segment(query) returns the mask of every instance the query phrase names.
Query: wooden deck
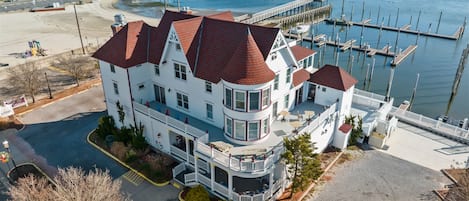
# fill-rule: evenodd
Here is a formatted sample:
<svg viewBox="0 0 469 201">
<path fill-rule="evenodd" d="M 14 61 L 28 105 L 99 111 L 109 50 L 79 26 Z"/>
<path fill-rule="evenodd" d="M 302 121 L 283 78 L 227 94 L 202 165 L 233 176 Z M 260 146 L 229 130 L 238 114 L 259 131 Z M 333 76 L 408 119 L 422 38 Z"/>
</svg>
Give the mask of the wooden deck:
<svg viewBox="0 0 469 201">
<path fill-rule="evenodd" d="M 407 57 L 416 50 L 417 46 L 418 45 L 410 45 L 409 47 L 404 50 L 404 51 L 397 55 L 393 61 L 391 63 L 392 66 L 394 66 L 398 65 Z"/>
</svg>

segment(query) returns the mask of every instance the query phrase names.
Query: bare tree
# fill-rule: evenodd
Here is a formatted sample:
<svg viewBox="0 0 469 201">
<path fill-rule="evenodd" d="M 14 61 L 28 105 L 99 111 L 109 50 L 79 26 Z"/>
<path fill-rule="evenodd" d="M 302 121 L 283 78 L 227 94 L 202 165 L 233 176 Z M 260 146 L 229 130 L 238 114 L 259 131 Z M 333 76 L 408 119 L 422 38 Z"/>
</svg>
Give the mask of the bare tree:
<svg viewBox="0 0 469 201">
<path fill-rule="evenodd" d="M 47 185 L 47 180 L 43 178 L 39 179 L 33 176 L 30 176 L 19 180 L 16 185 L 10 187 L 7 193 L 11 198 L 12 200 L 19 201 L 65 200 L 70 201 L 82 200 L 83 201 L 100 201 L 104 200 L 123 201 L 130 201 L 130 199 L 122 193 L 120 191 L 121 185 L 121 181 L 117 180 L 113 180 L 108 171 L 104 171 L 97 169 L 86 174 L 82 169 L 70 167 L 65 169 L 59 169 L 58 173 L 54 178 L 56 185 L 54 186 Z"/>
<path fill-rule="evenodd" d="M 79 83 L 81 79 L 88 77 L 91 73 L 93 71 L 94 63 L 90 57 L 85 55 L 86 56 L 80 55 L 73 55 L 70 57 L 60 57 L 56 62 L 57 67 L 61 68 L 70 73 L 78 87 L 80 85 Z"/>
<path fill-rule="evenodd" d="M 40 89 L 43 81 L 41 70 L 33 62 L 29 62 L 22 65 L 15 66 L 8 69 L 10 76 L 9 82 L 14 86 L 17 86 L 20 92 L 28 94 L 32 99 L 33 103 L 35 103 L 35 96 Z"/>
</svg>

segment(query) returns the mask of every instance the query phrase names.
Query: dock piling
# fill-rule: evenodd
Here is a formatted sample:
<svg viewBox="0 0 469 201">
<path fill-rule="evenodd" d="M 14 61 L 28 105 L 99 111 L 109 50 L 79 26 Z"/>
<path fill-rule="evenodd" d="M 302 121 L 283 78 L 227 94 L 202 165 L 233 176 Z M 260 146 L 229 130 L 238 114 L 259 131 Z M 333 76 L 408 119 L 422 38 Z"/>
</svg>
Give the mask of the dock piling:
<svg viewBox="0 0 469 201">
<path fill-rule="evenodd" d="M 400 8 L 398 8 L 397 13 L 395 25 L 395 27 L 398 27 L 398 22 L 400 10 Z"/>
<path fill-rule="evenodd" d="M 416 25 L 416 30 L 418 30 L 419 23 L 421 14 L 421 10 L 419 10 L 419 12 Z"/>
<path fill-rule="evenodd" d="M 436 31 L 437 34 L 439 31 L 439 29 L 440 25 L 443 12 L 441 10 L 440 13 L 439 18 Z"/>
<path fill-rule="evenodd" d="M 365 1 L 363 1 L 362 9 L 361 20 L 362 22 L 364 20 L 364 16 L 365 6 Z"/>
<path fill-rule="evenodd" d="M 378 11 L 376 23 L 378 24 L 379 23 L 380 11 L 380 7 L 379 5 Z"/>
</svg>

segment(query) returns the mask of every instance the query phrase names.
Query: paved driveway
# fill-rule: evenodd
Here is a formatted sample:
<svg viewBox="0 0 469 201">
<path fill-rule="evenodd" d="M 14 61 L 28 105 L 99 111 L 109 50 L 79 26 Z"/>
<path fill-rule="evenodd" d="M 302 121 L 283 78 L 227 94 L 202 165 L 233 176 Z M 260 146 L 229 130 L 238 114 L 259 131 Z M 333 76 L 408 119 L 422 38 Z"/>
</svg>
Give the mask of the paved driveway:
<svg viewBox="0 0 469 201">
<path fill-rule="evenodd" d="M 451 182 L 439 172 L 423 167 L 375 150 L 365 151 L 365 153 L 362 157 L 352 161 L 347 162 L 334 169 L 335 174 L 332 175 L 332 179 L 323 185 L 318 186 L 318 190 L 310 200 L 321 201 L 397 201 L 424 200 L 438 200 L 432 190 L 440 187 L 445 184 L 449 184 Z"/>
<path fill-rule="evenodd" d="M 66 167 L 71 166 L 80 167 L 86 170 L 97 168 L 110 170 L 110 174 L 114 178 L 123 180 L 122 187 L 123 191 L 131 195 L 131 198 L 136 201 L 142 200 L 159 200 L 164 201 L 177 199 L 177 195 L 179 190 L 170 185 L 163 187 L 156 187 L 141 179 L 137 184 L 130 182 L 122 176 L 129 171 L 128 170 L 87 143 L 86 138 L 89 132 L 96 128 L 99 117 L 105 115 L 105 106 L 102 88 L 100 85 L 84 92 L 54 103 L 35 110 L 22 116 L 21 119 L 26 125 L 25 129 L 17 133 L 14 129 L 0 132 L 0 139 L 6 138 L 10 141 L 12 152 L 17 163 L 28 162 L 33 162 L 43 169 L 50 175 L 56 171 L 56 167 Z M 5 169 L 2 165 L 0 168 Z"/>
</svg>

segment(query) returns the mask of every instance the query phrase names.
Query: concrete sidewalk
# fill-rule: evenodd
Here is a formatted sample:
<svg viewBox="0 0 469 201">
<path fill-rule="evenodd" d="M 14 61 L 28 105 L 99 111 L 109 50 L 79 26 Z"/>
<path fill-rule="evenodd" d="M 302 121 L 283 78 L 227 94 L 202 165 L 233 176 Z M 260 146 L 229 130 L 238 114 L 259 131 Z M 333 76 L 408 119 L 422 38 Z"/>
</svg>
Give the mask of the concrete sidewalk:
<svg viewBox="0 0 469 201">
<path fill-rule="evenodd" d="M 387 140 L 386 145 L 390 148 L 381 151 L 416 164 L 438 171 L 442 169 L 445 169 L 453 167 L 464 167 L 464 162 L 469 160 L 469 146 L 454 141 L 410 125 L 399 122 L 396 131 L 391 134 L 391 137 Z"/>
</svg>

